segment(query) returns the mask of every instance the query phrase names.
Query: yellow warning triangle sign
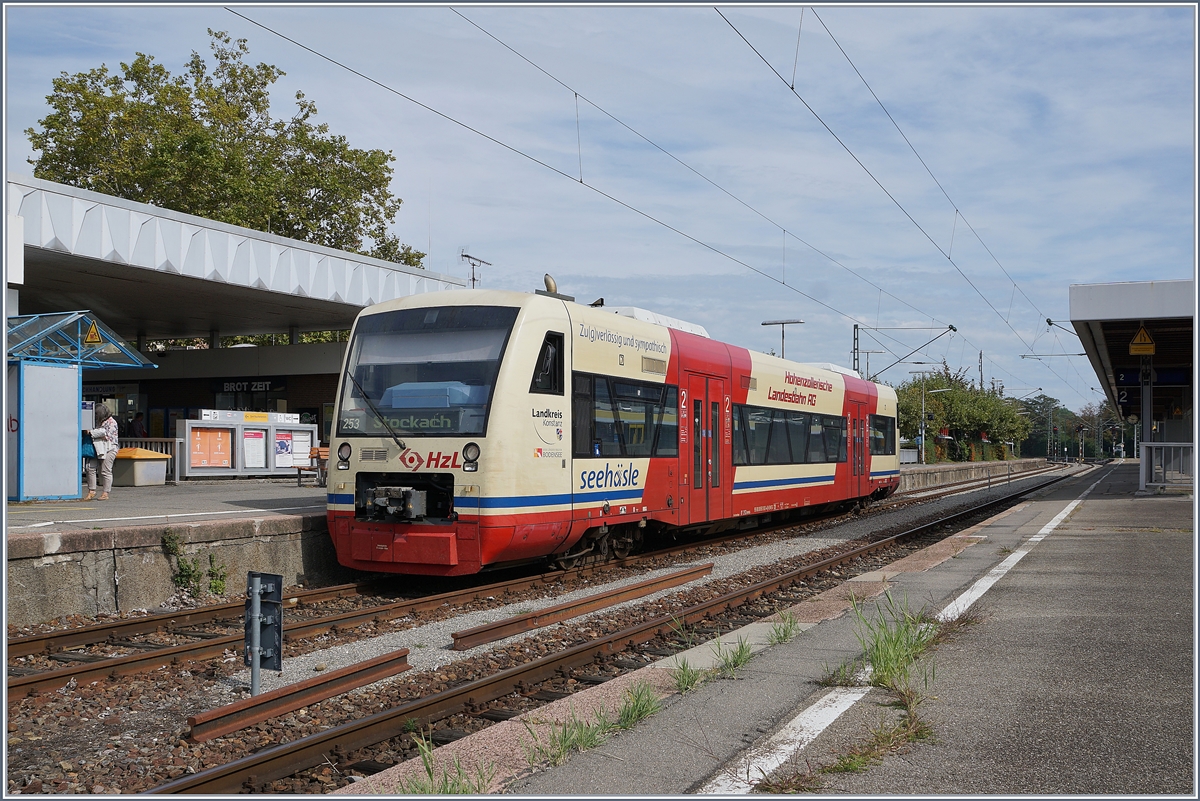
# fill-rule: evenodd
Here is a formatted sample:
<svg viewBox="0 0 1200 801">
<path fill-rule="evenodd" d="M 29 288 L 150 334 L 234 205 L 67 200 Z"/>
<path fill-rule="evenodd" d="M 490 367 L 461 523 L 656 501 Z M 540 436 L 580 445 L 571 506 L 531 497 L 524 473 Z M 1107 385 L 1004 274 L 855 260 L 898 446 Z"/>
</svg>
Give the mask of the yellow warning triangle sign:
<svg viewBox="0 0 1200 801">
<path fill-rule="evenodd" d="M 1155 355 L 1155 342 L 1146 330 L 1144 326 L 1140 326 L 1139 329 L 1130 343 L 1129 348 L 1130 355 Z"/>
<path fill-rule="evenodd" d="M 103 343 L 103 340 L 98 330 L 96 322 L 92 321 L 83 341 L 85 345 L 98 345 Z"/>
</svg>

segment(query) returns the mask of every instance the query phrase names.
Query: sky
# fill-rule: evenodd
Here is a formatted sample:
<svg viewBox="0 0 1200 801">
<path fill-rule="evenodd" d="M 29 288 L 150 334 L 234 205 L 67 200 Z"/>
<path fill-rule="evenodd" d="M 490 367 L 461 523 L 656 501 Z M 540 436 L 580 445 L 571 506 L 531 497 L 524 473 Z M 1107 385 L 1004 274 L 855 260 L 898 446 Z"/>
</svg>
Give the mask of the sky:
<svg viewBox="0 0 1200 801">
<path fill-rule="evenodd" d="M 404 201 L 392 230 L 426 256 L 427 269 L 466 279 L 463 251 L 491 263 L 477 271 L 480 288 L 534 291 L 548 272 L 578 301 L 638 306 L 703 325 L 714 338 L 759 351 L 780 351 L 780 331 L 763 320 L 803 319 L 787 331 L 787 358 L 850 366 L 854 323 L 861 325 L 862 361 L 893 386 L 942 361 L 978 381 L 981 350 L 985 385 L 1003 384 L 1007 396 L 1047 393 L 1074 410 L 1103 397 L 1082 350 L 1068 323 L 1069 284 L 1193 278 L 1196 264 L 1196 10 L 1194 6 L 725 6 L 233 6 L 257 25 L 220 6 L 5 5 L 5 10 L 5 165 L 11 173 L 32 175 L 26 131 L 46 115 L 52 78 L 150 55 L 176 74 L 195 50 L 212 63 L 207 28 L 248 39 L 251 63 L 270 62 L 286 72 L 271 92 L 274 116 L 290 116 L 298 89 L 319 108 L 317 118 L 358 148 L 382 148 L 395 154 L 392 192 Z"/>
</svg>

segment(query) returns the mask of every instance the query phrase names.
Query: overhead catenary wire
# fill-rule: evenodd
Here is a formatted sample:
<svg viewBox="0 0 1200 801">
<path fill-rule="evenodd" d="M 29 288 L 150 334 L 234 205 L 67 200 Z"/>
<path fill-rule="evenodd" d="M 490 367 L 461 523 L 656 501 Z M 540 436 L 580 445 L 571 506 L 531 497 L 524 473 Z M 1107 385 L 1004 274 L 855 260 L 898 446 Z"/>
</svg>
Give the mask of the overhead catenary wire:
<svg viewBox="0 0 1200 801">
<path fill-rule="evenodd" d="M 584 187 L 629 211 L 669 230 L 695 244 L 750 271 L 786 288 L 841 317 L 855 323 L 864 322 L 833 306 L 706 242 L 672 225 L 593 185 L 581 180 L 546 162 L 477 128 L 410 96 L 399 90 L 254 19 L 227 6 L 227 11 L 245 21 L 313 55 L 427 111 L 508 151 Z M 765 216 L 699 173 L 659 146 L 642 136 L 586 98 L 580 95 L 588 103 L 716 187 L 761 216 Z M 858 275 L 790 231 L 786 233 L 853 274 Z M 877 286 L 884 293 L 915 310 L 910 304 Z M 1014 378 L 1018 378 L 1001 365 L 995 364 L 997 368 Z M 906 348 L 910 346 L 891 336 L 887 337 Z M 550 77 L 561 84 L 562 82 L 546 73 Z"/>
<path fill-rule="evenodd" d="M 1040 316 L 1043 314 L 1034 301 L 1023 291 L 968 221 L 941 183 L 937 178 L 877 95 L 816 10 L 812 8 L 813 13 L 863 83 L 901 136 L 954 209 L 956 219 L 961 218 L 1012 284 L 1015 290 L 1020 292 Z"/>
<path fill-rule="evenodd" d="M 947 260 L 980 298 L 1023 344 L 1027 352 L 1032 352 L 1032 347 L 949 255 L 915 219 L 907 210 L 812 107 L 788 82 L 762 54 L 718 8 L 714 7 L 715 11 L 762 62 L 790 91 L 860 167 L 903 214 Z M 1077 388 L 1047 365 L 1048 370 L 1082 397 L 1087 398 Z M 964 221 L 978 239 L 978 235 L 964 217 Z M 1013 374 L 1001 367 L 1002 371 L 1015 378 Z"/>
<path fill-rule="evenodd" d="M 771 281 L 785 287 L 818 305 L 854 323 L 862 323 L 859 319 L 786 283 L 764 271 L 610 194 L 594 185 L 577 178 L 546 162 L 418 100 L 340 61 L 294 39 L 229 7 L 224 8 L 232 14 L 340 68 L 445 120 L 485 139 L 560 176 L 580 185 L 630 211 L 677 234 L 682 237 Z"/>
<path fill-rule="evenodd" d="M 906 307 L 935 321 L 948 326 L 948 321 L 940 320 L 873 282 L 790 230 L 710 178 L 657 143 L 544 68 L 459 10 L 452 7 L 449 9 L 486 36 L 573 95 L 577 101 L 581 99 L 625 129 L 698 177 L 781 231 L 785 238 L 789 236 L 832 263 Z M 1021 379 L 988 358 L 988 362 L 1016 380 Z M 908 347 L 905 343 L 888 335 L 884 335 L 898 344 Z M 790 287 L 785 281 L 779 282 Z"/>
</svg>

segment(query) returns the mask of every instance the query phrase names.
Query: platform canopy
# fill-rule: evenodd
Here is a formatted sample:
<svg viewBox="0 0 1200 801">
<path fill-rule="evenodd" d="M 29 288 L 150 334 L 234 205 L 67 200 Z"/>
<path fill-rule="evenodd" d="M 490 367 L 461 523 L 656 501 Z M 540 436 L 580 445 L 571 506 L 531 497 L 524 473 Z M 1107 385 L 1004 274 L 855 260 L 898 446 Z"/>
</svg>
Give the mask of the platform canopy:
<svg viewBox="0 0 1200 801">
<path fill-rule="evenodd" d="M 1178 409 L 1182 405 L 1190 406 L 1194 356 L 1193 334 L 1196 297 L 1193 280 L 1166 280 L 1159 281 L 1071 285 L 1069 289 L 1070 317 L 1105 394 L 1124 420 L 1133 415 L 1144 418 L 1140 376 L 1143 359 L 1147 359 L 1152 373 L 1153 420 L 1174 419 L 1178 410 L 1190 417 L 1190 408 Z"/>
<path fill-rule="evenodd" d="M 23 276 L 9 272 L 9 284 L 19 292 L 19 312 L 40 314 L 90 308 L 126 340 L 255 334 L 347 329 L 362 307 L 418 293 L 464 287 L 461 279 L 290 239 L 43 180 L 11 175 L 7 178 L 7 215 L 20 218 L 24 247 Z"/>
<path fill-rule="evenodd" d="M 76 311 L 35 315 L 8 317 L 7 359 L 47 363 L 72 364 L 93 369 L 157 368 L 158 366 L 143 357 L 89 311 Z"/>
</svg>

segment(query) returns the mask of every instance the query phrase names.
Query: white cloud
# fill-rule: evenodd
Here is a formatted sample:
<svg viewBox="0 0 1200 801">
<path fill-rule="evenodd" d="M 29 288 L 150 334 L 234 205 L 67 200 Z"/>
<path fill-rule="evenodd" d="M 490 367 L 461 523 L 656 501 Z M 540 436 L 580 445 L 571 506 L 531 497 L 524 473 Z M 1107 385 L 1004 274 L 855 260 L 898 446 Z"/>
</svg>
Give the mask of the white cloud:
<svg viewBox="0 0 1200 801">
<path fill-rule="evenodd" d="M 765 57 L 795 88 L 943 250 L 947 250 L 1000 313 L 994 312 L 785 86 L 710 8 L 465 7 L 460 11 L 564 82 L 750 205 L 743 206 L 585 103 L 568 91 L 444 7 L 238 7 L 240 11 L 565 173 L 584 179 L 628 204 L 870 325 L 928 325 L 930 316 L 961 329 L 930 350 L 955 365 L 973 366 L 983 348 L 986 372 L 1014 385 L 1040 386 L 1073 406 L 1091 399 L 1087 364 L 1045 366 L 1017 358 L 1022 346 L 1001 316 L 1027 341 L 1051 342 L 1043 318 L 1066 319 L 1069 283 L 1191 276 L 1194 262 L 1194 9 L 1178 7 L 837 7 L 816 9 L 971 224 L 1042 313 L 1016 292 L 878 106 L 809 9 L 796 55 L 800 8 L 721 8 Z M 706 325 L 714 335 L 761 351 L 776 346 L 778 331 L 761 328 L 760 319 L 797 316 L 808 321 L 794 341 L 806 360 L 848 362 L 852 321 L 525 158 L 410 103 L 215 7 L 7 7 L 7 168 L 28 174 L 25 130 L 43 114 L 52 78 L 147 52 L 176 72 L 192 49 L 208 53 L 206 26 L 249 38 L 252 56 L 287 70 L 273 96 L 276 114 L 286 114 L 298 88 L 317 104 L 321 117 L 356 146 L 390 148 L 397 158 L 393 190 L 405 201 L 395 227 L 402 239 L 430 253 L 430 268 L 463 276 L 462 246 L 495 265 L 483 271 L 484 286 L 532 291 L 550 271 L 564 290 L 582 298 L 638 304 Z M 777 230 L 761 213 L 911 305 L 899 303 Z M 914 347 L 927 332 L 893 332 Z"/>
</svg>

